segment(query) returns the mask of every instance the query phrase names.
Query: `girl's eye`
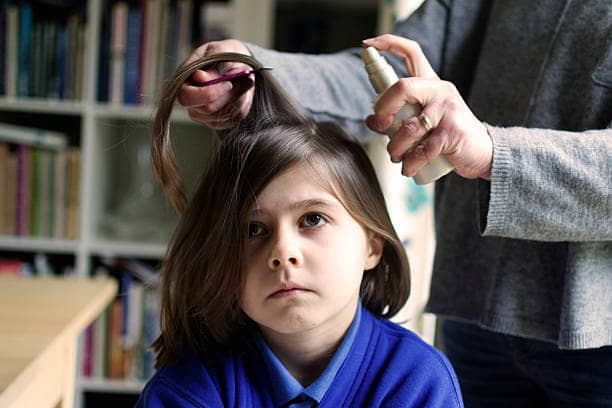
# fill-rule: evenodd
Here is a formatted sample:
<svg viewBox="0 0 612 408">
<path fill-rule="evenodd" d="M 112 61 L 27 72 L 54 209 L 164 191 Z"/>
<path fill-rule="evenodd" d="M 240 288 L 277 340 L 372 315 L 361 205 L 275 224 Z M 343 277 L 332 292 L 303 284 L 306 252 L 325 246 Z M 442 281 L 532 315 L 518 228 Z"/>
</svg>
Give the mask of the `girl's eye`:
<svg viewBox="0 0 612 408">
<path fill-rule="evenodd" d="M 248 226 L 248 234 L 249 238 L 260 236 L 264 234 L 265 230 L 262 225 L 255 223 L 250 223 Z"/>
<path fill-rule="evenodd" d="M 327 223 L 327 221 L 321 214 L 315 213 L 311 213 L 304 216 L 303 221 L 304 226 L 309 227 L 314 227 L 321 226 Z"/>
</svg>

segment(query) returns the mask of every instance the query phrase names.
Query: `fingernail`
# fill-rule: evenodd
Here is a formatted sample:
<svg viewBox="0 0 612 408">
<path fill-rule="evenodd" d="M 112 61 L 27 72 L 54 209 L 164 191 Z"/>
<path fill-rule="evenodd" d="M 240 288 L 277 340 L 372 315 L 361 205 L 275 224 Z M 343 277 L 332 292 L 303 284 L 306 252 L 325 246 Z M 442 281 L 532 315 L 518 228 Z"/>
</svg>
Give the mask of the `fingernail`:
<svg viewBox="0 0 612 408">
<path fill-rule="evenodd" d="M 374 40 L 374 38 L 368 38 L 363 40 L 362 39 L 362 43 L 364 43 L 373 42 Z"/>
</svg>

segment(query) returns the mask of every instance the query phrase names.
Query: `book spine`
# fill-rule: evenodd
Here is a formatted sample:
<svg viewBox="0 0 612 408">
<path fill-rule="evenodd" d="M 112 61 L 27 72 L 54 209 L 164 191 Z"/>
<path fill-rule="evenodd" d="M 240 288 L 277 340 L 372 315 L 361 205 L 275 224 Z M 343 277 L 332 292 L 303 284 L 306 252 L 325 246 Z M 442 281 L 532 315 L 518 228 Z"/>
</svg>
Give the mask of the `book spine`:
<svg viewBox="0 0 612 408">
<path fill-rule="evenodd" d="M 17 223 L 17 177 L 17 156 L 11 152 L 8 156 L 5 163 L 6 167 L 6 199 L 4 200 L 5 206 L 5 228 L 3 233 L 9 235 L 15 235 L 17 231 L 16 227 Z"/>
<path fill-rule="evenodd" d="M 68 182 L 67 178 L 66 163 L 67 151 L 62 149 L 57 152 L 54 163 L 55 167 L 54 173 L 55 177 L 55 190 L 53 195 L 54 217 L 53 215 L 54 223 L 54 238 L 61 239 L 66 237 L 65 231 L 66 215 L 66 198 L 66 187 Z"/>
<path fill-rule="evenodd" d="M 18 236 L 26 236 L 28 227 L 28 213 L 29 191 L 29 158 L 30 148 L 24 145 L 19 145 L 17 148 L 17 206 L 16 210 L 17 216 L 17 220 L 16 231 Z"/>
<path fill-rule="evenodd" d="M 67 153 L 67 163 L 68 181 L 66 209 L 67 216 L 66 219 L 66 238 L 70 240 L 76 240 L 78 233 L 78 221 L 79 205 L 80 183 L 80 151 L 76 148 L 70 148 Z"/>
<path fill-rule="evenodd" d="M 7 14 L 8 0 L 0 0 L 0 73 L 3 77 L 0 80 L 0 95 L 6 95 L 6 84 L 4 81 L 4 77 L 6 70 L 6 45 L 7 23 Z"/>
<path fill-rule="evenodd" d="M 127 41 L 126 44 L 125 63 L 124 103 L 130 105 L 134 105 L 138 104 L 138 98 L 139 88 L 138 90 L 140 67 L 140 44 L 141 36 L 140 34 L 142 22 L 142 13 L 139 7 L 129 7 L 128 16 Z"/>
<path fill-rule="evenodd" d="M 40 173 L 39 169 L 40 165 L 40 150 L 37 148 L 33 148 L 30 152 L 29 168 L 28 172 L 29 176 L 29 199 L 28 203 L 29 219 L 27 235 L 34 237 L 39 236 L 40 232 L 40 225 L 39 212 L 38 208 L 40 204 L 40 182 L 39 177 Z"/>
<path fill-rule="evenodd" d="M 126 39 L 128 7 L 125 2 L 118 2 L 113 5 L 111 16 L 111 34 L 110 51 L 111 61 L 109 87 L 110 102 L 114 104 L 122 104 L 124 97 L 125 55 L 126 49 Z"/>
<path fill-rule="evenodd" d="M 19 36 L 19 10 L 18 6 L 13 4 L 8 7 L 7 12 L 7 24 L 6 47 L 6 73 L 5 77 L 6 89 L 6 96 L 10 98 L 17 96 L 18 72 L 18 68 L 19 54 L 18 50 Z"/>
<path fill-rule="evenodd" d="M 0 197 L 2 197 L 0 200 L 0 235 L 7 235 L 11 233 L 8 230 L 8 218 L 10 215 L 8 212 L 9 203 L 15 196 L 8 196 L 9 172 L 9 160 L 10 152 L 6 143 L 0 142 Z"/>
<path fill-rule="evenodd" d="M 29 96 L 29 84 L 30 62 L 31 43 L 33 27 L 32 26 L 33 21 L 31 4 L 26 3 L 22 3 L 19 8 L 19 27 L 18 50 L 19 54 L 18 77 L 18 87 L 17 92 L 18 96 L 25 97 Z"/>
</svg>

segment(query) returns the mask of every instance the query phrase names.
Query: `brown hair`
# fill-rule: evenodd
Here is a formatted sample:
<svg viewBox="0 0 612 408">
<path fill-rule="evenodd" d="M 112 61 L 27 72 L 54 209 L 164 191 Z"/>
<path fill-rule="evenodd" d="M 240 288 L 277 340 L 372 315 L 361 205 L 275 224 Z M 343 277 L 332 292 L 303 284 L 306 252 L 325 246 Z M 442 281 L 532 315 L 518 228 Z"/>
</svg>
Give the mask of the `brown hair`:
<svg viewBox="0 0 612 408">
<path fill-rule="evenodd" d="M 241 268 L 247 234 L 247 215 L 257 196 L 276 175 L 299 163 L 306 162 L 332 179 L 330 185 L 338 199 L 357 222 L 385 240 L 380 264 L 364 274 L 360 294 L 363 306 L 376 315 L 387 318 L 395 315 L 408 299 L 410 285 L 408 261 L 403 247 L 392 226 L 374 170 L 362 147 L 349 139 L 339 127 L 330 123 L 317 124 L 311 120 L 301 107 L 288 98 L 268 72 L 258 72 L 252 108 L 246 117 L 224 133 L 223 139 L 218 143 L 205 173 L 193 197 L 187 202 L 180 181 L 168 133 L 169 118 L 179 86 L 198 68 L 205 68 L 222 61 L 239 61 L 256 68 L 261 66 L 253 58 L 243 55 L 226 53 L 203 58 L 178 70 L 164 92 L 155 120 L 152 145 L 152 156 L 156 174 L 181 216 L 171 241 L 161 272 L 161 334 L 154 344 L 158 367 L 177 360 L 190 348 L 202 357 L 210 357 L 215 350 L 233 347 L 240 339 L 240 331 L 250 322 L 240 309 Z"/>
</svg>

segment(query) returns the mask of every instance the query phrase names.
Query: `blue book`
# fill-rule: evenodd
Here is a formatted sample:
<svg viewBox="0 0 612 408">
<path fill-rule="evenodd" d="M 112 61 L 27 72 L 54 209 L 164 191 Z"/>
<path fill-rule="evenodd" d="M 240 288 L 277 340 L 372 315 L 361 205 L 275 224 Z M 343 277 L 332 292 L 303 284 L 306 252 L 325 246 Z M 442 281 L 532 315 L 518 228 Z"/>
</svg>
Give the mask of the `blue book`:
<svg viewBox="0 0 612 408">
<path fill-rule="evenodd" d="M 111 6 L 109 2 L 103 0 L 101 6 L 102 14 L 100 30 L 100 40 L 98 50 L 98 67 L 97 100 L 99 102 L 109 102 L 109 92 L 110 48 L 111 39 L 110 8 Z"/>
<path fill-rule="evenodd" d="M 66 62 L 67 48 L 67 29 L 65 25 L 59 25 L 58 28 L 55 47 L 56 51 L 55 69 L 56 77 L 56 92 L 60 100 L 64 100 L 66 93 L 66 74 L 67 66 Z"/>
<path fill-rule="evenodd" d="M 133 280 L 133 278 L 129 272 L 125 271 L 121 271 L 120 280 L 120 293 L 123 300 L 122 320 L 121 331 L 121 335 L 125 338 L 127 333 L 128 323 L 129 309 L 131 306 L 129 303 L 129 294 Z"/>
<path fill-rule="evenodd" d="M 136 6 L 130 6 L 128 13 L 128 22 L 126 48 L 125 65 L 124 104 L 134 105 L 138 103 L 139 99 L 140 62 L 141 46 L 142 13 L 140 8 Z"/>
<path fill-rule="evenodd" d="M 19 56 L 18 75 L 18 83 L 17 94 L 18 96 L 27 97 L 29 93 L 30 55 L 31 50 L 32 26 L 33 17 L 32 16 L 32 6 L 28 3 L 22 3 L 19 8 L 19 25 L 18 52 Z"/>
</svg>

